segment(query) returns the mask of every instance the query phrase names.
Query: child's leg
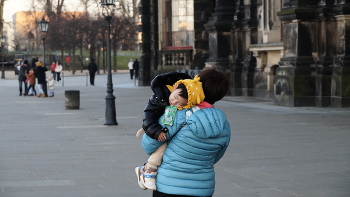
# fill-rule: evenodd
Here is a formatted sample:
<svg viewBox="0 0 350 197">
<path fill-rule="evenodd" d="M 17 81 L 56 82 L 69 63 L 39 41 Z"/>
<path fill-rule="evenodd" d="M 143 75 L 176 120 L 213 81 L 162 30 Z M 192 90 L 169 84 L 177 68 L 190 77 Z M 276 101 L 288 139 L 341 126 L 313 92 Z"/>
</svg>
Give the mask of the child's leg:
<svg viewBox="0 0 350 197">
<path fill-rule="evenodd" d="M 144 166 L 140 166 L 135 168 L 136 176 L 137 174 L 138 182 L 139 186 L 143 189 L 147 189 L 156 190 L 156 186 L 155 182 L 158 166 L 160 166 L 165 149 L 166 149 L 167 143 L 164 143 L 154 152 L 151 155 L 148 160 L 148 163 Z"/>
<path fill-rule="evenodd" d="M 160 147 L 158 147 L 156 151 L 151 154 L 148 160 L 148 162 L 145 167 L 147 171 L 147 169 L 153 169 L 157 170 L 161 163 L 163 154 L 164 154 L 165 150 L 167 146 L 167 143 L 163 143 Z"/>
</svg>

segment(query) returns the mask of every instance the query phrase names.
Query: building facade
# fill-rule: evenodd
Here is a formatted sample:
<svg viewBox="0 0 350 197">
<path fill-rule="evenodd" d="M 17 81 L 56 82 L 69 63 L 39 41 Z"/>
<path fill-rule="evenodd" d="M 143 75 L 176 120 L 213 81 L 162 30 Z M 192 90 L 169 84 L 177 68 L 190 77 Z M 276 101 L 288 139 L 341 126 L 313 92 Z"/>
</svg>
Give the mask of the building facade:
<svg viewBox="0 0 350 197">
<path fill-rule="evenodd" d="M 164 0 L 142 0 L 140 11 L 141 17 L 142 49 L 140 85 L 149 85 L 154 76 L 160 73 L 182 69 L 203 69 L 213 66 L 219 66 L 224 69 L 230 81 L 230 95 L 272 98 L 278 105 L 294 107 L 303 106 L 336 107 L 350 107 L 350 55 L 348 40 L 350 43 L 350 0 Z"/>
</svg>

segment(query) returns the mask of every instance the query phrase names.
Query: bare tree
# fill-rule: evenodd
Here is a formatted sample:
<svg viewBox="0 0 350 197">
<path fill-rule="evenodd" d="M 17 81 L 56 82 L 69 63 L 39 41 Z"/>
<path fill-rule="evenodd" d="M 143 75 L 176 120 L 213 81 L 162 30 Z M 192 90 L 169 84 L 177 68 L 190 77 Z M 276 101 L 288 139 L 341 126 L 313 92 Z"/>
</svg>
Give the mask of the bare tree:
<svg viewBox="0 0 350 197">
<path fill-rule="evenodd" d="M 14 35 L 14 39 L 12 41 L 14 50 L 17 51 L 23 50 L 25 49 L 27 45 L 26 46 L 27 37 L 26 35 L 20 32 L 16 32 Z"/>
<path fill-rule="evenodd" d="M 65 36 L 65 41 L 66 39 L 67 43 L 66 47 L 68 47 L 68 50 L 72 51 L 72 66 L 73 74 L 75 74 L 76 68 L 75 52 L 77 48 L 80 45 L 82 36 L 82 27 L 84 18 L 82 15 L 75 12 L 66 12 L 62 18 L 64 26 L 62 29 L 67 29 Z"/>
<path fill-rule="evenodd" d="M 2 35 L 4 24 L 3 16 L 4 6 L 4 2 L 7 0 L 0 0 L 0 20 L 1 18 L 0 23 L 0 29 Z"/>
</svg>

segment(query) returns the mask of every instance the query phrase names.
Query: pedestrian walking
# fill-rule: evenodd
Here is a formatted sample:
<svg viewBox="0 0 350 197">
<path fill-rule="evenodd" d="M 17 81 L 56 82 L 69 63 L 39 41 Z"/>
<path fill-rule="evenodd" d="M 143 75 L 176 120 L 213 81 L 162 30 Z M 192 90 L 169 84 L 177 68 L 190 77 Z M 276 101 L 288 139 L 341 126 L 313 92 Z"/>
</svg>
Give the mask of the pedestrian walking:
<svg viewBox="0 0 350 197">
<path fill-rule="evenodd" d="M 41 61 L 38 61 L 36 64 L 37 68 L 36 69 L 36 73 L 38 85 L 38 97 L 45 97 L 47 96 L 46 87 L 43 86 L 46 86 L 46 73 L 45 73 L 48 69 L 45 67 L 43 67 Z"/>
<path fill-rule="evenodd" d="M 139 79 L 139 63 L 138 59 L 135 59 L 134 64 L 133 62 L 133 66 L 135 77 L 135 79 Z"/>
<path fill-rule="evenodd" d="M 29 82 L 28 80 L 29 85 L 28 89 L 26 93 L 29 96 L 35 96 L 33 95 L 37 96 L 36 89 L 35 91 L 36 78 L 35 73 L 33 67 L 26 76 L 27 76 L 28 79 L 29 77 Z"/>
<path fill-rule="evenodd" d="M 26 73 L 27 74 L 29 73 L 28 60 L 24 60 L 23 63 L 24 64 L 20 67 L 18 76 L 19 86 L 19 92 L 20 92 L 19 96 L 25 96 L 27 95 L 28 87 L 27 83 L 25 82 L 27 79 Z M 24 93 L 22 94 L 23 89 L 22 88 L 22 84 L 24 84 Z"/>
<path fill-rule="evenodd" d="M 63 70 L 63 67 L 60 62 L 61 61 L 57 61 L 57 66 L 56 64 L 55 72 L 57 76 L 57 82 L 61 81 L 61 79 L 60 75 L 62 70 Z"/>
<path fill-rule="evenodd" d="M 133 65 L 133 61 L 131 58 L 129 64 L 128 62 L 128 66 L 130 73 L 130 78 L 133 79 L 134 72 Z"/>
<path fill-rule="evenodd" d="M 55 69 L 57 65 L 57 62 L 55 61 L 54 60 L 50 68 L 51 70 L 52 75 L 54 80 L 56 80 L 56 74 Z"/>
<path fill-rule="evenodd" d="M 91 61 L 89 65 L 88 66 L 89 73 L 90 77 L 90 85 L 94 86 L 95 84 L 94 85 L 95 74 L 98 68 L 95 62 L 95 59 L 93 58 L 91 58 Z"/>
</svg>

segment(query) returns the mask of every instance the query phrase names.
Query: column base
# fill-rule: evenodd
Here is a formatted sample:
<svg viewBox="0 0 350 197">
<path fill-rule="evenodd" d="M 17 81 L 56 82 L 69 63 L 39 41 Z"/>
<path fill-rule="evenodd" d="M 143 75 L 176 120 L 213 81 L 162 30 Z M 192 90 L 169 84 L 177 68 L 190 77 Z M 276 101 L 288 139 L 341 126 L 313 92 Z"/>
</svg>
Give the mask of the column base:
<svg viewBox="0 0 350 197">
<path fill-rule="evenodd" d="M 295 97 L 284 95 L 275 95 L 274 102 L 276 104 L 281 106 L 294 107 L 299 107 L 312 106 L 316 106 L 315 97 L 311 96 L 312 97 Z"/>
</svg>

